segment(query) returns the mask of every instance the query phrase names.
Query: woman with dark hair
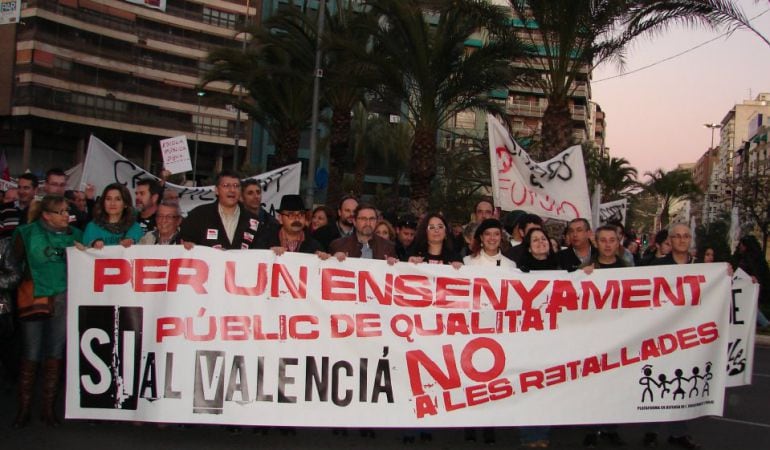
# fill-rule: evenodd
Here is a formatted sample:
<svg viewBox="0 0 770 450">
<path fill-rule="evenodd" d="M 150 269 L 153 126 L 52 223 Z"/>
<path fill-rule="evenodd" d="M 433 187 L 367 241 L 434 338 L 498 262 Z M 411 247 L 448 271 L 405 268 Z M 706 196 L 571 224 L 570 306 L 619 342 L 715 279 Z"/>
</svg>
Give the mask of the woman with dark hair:
<svg viewBox="0 0 770 450">
<path fill-rule="evenodd" d="M 766 328 L 770 326 L 770 322 L 764 314 L 762 306 L 766 307 L 768 299 L 770 298 L 770 270 L 763 251 L 757 239 L 751 235 L 746 235 L 740 239 L 733 258 L 733 268 L 736 269 L 740 268 L 752 278 L 752 281 L 760 285 L 759 298 L 759 302 L 757 314 L 757 325 L 761 328 Z"/>
<path fill-rule="evenodd" d="M 67 272 L 66 249 L 79 244 L 82 234 L 79 229 L 69 226 L 69 211 L 66 199 L 58 195 L 47 195 L 42 199 L 29 224 L 17 228 L 14 237 L 14 255 L 22 267 L 22 279 L 32 281 L 32 296 L 37 299 L 47 297 L 53 306 L 52 313 L 38 317 L 34 320 L 20 320 L 23 341 L 22 354 L 18 383 L 18 409 L 13 428 L 22 428 L 28 423 L 33 392 L 38 367 L 42 362 L 42 418 L 45 423 L 52 426 L 58 425 L 59 421 L 54 414 L 54 406 L 65 352 Z"/>
<path fill-rule="evenodd" d="M 525 235 L 521 244 L 525 250 L 519 266 L 522 271 L 527 272 L 534 270 L 560 270 L 558 259 L 550 243 L 550 239 L 545 230 L 538 228 L 533 228 Z"/>
<path fill-rule="evenodd" d="M 322 205 L 317 207 L 312 211 L 310 219 L 310 231 L 314 232 L 320 228 L 330 223 L 334 222 L 335 218 L 332 209 L 324 205 Z"/>
<path fill-rule="evenodd" d="M 502 223 L 496 219 L 484 219 L 475 230 L 474 237 L 470 247 L 471 253 L 463 258 L 463 264 L 468 265 L 497 266 L 511 269 L 516 267 L 516 263 L 502 254 L 502 248 L 505 244 Z"/>
<path fill-rule="evenodd" d="M 413 254 L 409 257 L 408 262 L 417 263 L 425 262 L 435 264 L 450 264 L 457 269 L 462 266 L 462 259 L 453 247 L 452 240 L 448 237 L 449 230 L 447 221 L 440 213 L 434 212 L 426 215 L 418 224 L 413 249 Z"/>
<path fill-rule="evenodd" d="M 136 216 L 131 205 L 131 197 L 127 188 L 119 183 L 112 183 L 104 188 L 103 192 L 95 208 L 93 220 L 87 224 L 83 236 L 83 243 L 87 246 L 100 249 L 107 245 L 121 245 L 127 247 L 138 242 L 143 236 L 142 228 L 136 220 Z"/>
</svg>

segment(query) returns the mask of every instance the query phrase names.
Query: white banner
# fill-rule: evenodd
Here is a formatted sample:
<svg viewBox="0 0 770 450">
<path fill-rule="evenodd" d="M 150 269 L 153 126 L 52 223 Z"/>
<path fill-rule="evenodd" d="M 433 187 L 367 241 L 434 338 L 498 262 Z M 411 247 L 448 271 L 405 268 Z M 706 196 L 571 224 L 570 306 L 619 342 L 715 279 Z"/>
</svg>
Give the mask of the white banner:
<svg viewBox="0 0 770 450">
<path fill-rule="evenodd" d="M 19 23 L 21 7 L 21 0 L 0 0 L 0 25 L 15 23 Z"/>
<path fill-rule="evenodd" d="M 551 218 L 566 221 L 579 217 L 590 220 L 591 215 L 585 170 L 581 146 L 574 146 L 569 148 L 547 161 L 539 163 L 532 160 L 523 148 L 514 141 L 508 132 L 494 116 L 487 114 L 493 194 L 495 204 L 506 211 L 521 210 L 536 214 L 544 218 Z"/>
<path fill-rule="evenodd" d="M 623 199 L 600 204 L 599 215 L 599 225 L 603 225 L 609 223 L 619 223 L 625 226 L 627 207 L 627 199 Z"/>
<path fill-rule="evenodd" d="M 118 182 L 127 186 L 133 198 L 136 182 L 145 178 L 159 179 L 121 155 L 95 136 L 91 135 L 78 189 L 83 190 L 87 184 L 94 184 L 98 196 L 104 187 L 113 182 Z M 262 187 L 262 203 L 271 214 L 278 208 L 283 195 L 299 193 L 301 173 L 301 163 L 297 163 L 250 177 L 259 181 Z M 188 187 L 167 183 L 165 188 L 177 191 L 182 209 L 184 214 L 196 206 L 216 200 L 214 186 Z"/>
<path fill-rule="evenodd" d="M 753 367 L 756 324 L 759 290 L 759 285 L 751 282 L 751 277 L 739 268 L 733 276 L 731 293 L 730 318 L 730 329 L 728 347 L 727 377 L 726 387 L 740 386 L 751 384 Z"/>
<path fill-rule="evenodd" d="M 19 186 L 16 182 L 11 180 L 7 180 L 0 178 L 0 190 L 7 191 L 11 189 L 15 189 Z"/>
<path fill-rule="evenodd" d="M 223 424 L 382 427 L 460 427 L 669 421 L 722 414 L 726 373 L 730 283 L 724 265 L 708 264 L 599 270 L 591 274 L 558 272 L 520 273 L 493 267 L 398 264 L 362 259 L 320 261 L 315 255 L 287 253 L 279 257 L 266 250 L 222 251 L 201 247 L 186 252 L 182 247 L 112 246 L 99 251 L 68 249 L 69 268 L 66 414 L 67 418 Z"/>
</svg>

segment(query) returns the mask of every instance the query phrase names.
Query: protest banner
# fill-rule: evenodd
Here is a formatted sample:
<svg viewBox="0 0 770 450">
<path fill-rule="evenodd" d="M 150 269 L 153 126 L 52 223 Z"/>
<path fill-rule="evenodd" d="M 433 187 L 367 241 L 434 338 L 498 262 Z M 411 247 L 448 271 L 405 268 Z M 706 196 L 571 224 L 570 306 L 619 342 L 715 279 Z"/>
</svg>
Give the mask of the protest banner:
<svg viewBox="0 0 770 450">
<path fill-rule="evenodd" d="M 0 178 L 0 190 L 4 191 L 8 191 L 10 189 L 14 189 L 18 187 L 17 183 L 16 182 L 11 180 L 7 180 Z"/>
<path fill-rule="evenodd" d="M 730 319 L 730 329 L 728 347 L 727 377 L 726 386 L 731 387 L 751 384 L 754 355 L 754 348 L 759 290 L 759 284 L 751 282 L 751 277 L 739 268 L 733 276 L 731 292 Z"/>
<path fill-rule="evenodd" d="M 600 204 L 599 211 L 599 225 L 604 225 L 608 223 L 619 223 L 625 226 L 627 207 L 627 199 L 623 199 Z"/>
<path fill-rule="evenodd" d="M 19 23 L 21 7 L 21 0 L 0 0 L 0 25 L 11 24 Z"/>
<path fill-rule="evenodd" d="M 138 166 L 115 151 L 102 141 L 91 135 L 78 189 L 83 190 L 88 183 L 95 186 L 97 193 L 101 193 L 104 187 L 111 183 L 117 182 L 127 186 L 133 198 L 136 182 L 144 178 L 158 178 Z M 272 215 L 277 208 L 283 195 L 299 193 L 301 170 L 301 163 L 297 163 L 250 177 L 259 181 L 262 187 L 262 204 Z M 166 189 L 172 189 L 177 191 L 183 214 L 195 207 L 205 203 L 216 201 L 214 186 L 189 187 L 166 183 Z"/>
<path fill-rule="evenodd" d="M 495 268 L 398 263 L 390 267 L 383 261 L 359 259 L 321 261 L 317 256 L 292 253 L 276 256 L 268 250 L 222 251 L 197 246 L 189 252 L 178 246 L 112 246 L 99 251 L 68 249 L 67 418 L 278 426 L 443 427 L 541 425 L 667 421 L 722 414 L 726 373 L 730 280 L 723 265 L 699 264 L 568 273 L 560 271 L 525 273 Z"/>
<path fill-rule="evenodd" d="M 506 211 L 523 210 L 543 217 L 567 221 L 580 217 L 591 220 L 591 212 L 582 150 L 579 145 L 570 147 L 547 161 L 538 163 L 532 160 L 524 149 L 513 140 L 508 132 L 494 116 L 487 114 L 493 196 L 495 204 Z"/>
<path fill-rule="evenodd" d="M 164 164 L 164 168 L 173 174 L 182 173 L 192 170 L 192 162 L 190 156 L 186 135 L 160 140 L 160 145 Z"/>
</svg>

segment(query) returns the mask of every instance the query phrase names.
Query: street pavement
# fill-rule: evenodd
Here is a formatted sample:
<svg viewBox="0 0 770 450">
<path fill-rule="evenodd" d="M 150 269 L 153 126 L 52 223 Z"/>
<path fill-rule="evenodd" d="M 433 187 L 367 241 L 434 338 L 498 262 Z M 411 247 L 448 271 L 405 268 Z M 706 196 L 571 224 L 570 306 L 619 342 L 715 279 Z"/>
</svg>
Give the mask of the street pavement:
<svg viewBox="0 0 770 450">
<path fill-rule="evenodd" d="M 429 449 L 467 449 L 518 448 L 518 435 L 514 428 L 497 429 L 495 445 L 465 441 L 461 429 L 447 429 L 433 430 L 431 442 L 403 443 L 402 430 L 375 430 L 375 437 L 362 437 L 357 430 L 347 430 L 347 436 L 335 435 L 330 429 L 308 428 L 297 428 L 293 434 L 274 429 L 268 430 L 266 435 L 247 428 L 236 432 L 220 426 L 193 426 L 181 427 L 173 425 L 161 428 L 154 424 L 140 424 L 109 422 L 68 421 L 59 428 L 45 427 L 37 418 L 24 430 L 13 430 L 10 425 L 15 413 L 15 394 L 11 388 L 0 389 L 0 450 L 23 449 L 77 450 L 94 449 L 119 450 L 184 449 L 275 449 L 373 449 L 412 448 L 416 450 Z M 753 385 L 728 389 L 724 417 L 701 418 L 690 422 L 689 429 L 695 440 L 706 449 L 770 449 L 770 336 L 758 337 L 755 355 Z M 554 428 L 551 437 L 551 448 L 564 449 L 581 449 L 585 429 L 577 426 Z M 618 432 L 629 444 L 622 448 L 642 449 L 641 439 L 647 427 L 643 424 L 620 425 Z M 665 442 L 665 436 L 661 436 L 658 448 L 675 448 Z M 600 442 L 599 448 L 611 448 L 609 442 Z"/>
</svg>

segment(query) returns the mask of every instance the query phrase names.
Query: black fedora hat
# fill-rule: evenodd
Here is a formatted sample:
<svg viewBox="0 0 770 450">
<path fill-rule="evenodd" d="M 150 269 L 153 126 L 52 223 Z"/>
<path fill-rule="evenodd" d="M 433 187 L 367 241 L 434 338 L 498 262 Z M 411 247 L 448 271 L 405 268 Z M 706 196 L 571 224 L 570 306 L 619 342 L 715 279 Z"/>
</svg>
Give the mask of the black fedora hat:
<svg viewBox="0 0 770 450">
<path fill-rule="evenodd" d="M 278 211 L 308 211 L 301 196 L 297 194 L 287 194 L 282 197 Z"/>
</svg>

